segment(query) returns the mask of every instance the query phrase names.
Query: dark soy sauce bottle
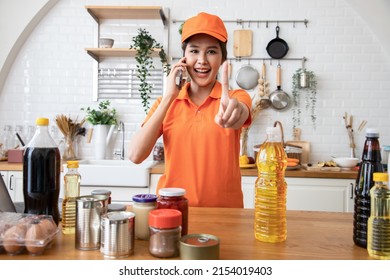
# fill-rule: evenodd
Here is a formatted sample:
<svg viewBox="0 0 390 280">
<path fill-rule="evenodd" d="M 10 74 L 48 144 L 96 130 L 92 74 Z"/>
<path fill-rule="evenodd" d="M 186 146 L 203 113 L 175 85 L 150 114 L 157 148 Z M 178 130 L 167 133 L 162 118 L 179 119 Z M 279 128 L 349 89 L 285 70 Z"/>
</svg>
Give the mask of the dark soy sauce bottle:
<svg viewBox="0 0 390 280">
<path fill-rule="evenodd" d="M 55 223 L 58 225 L 60 218 L 58 202 L 59 198 L 60 186 L 61 158 L 59 150 L 55 142 L 49 133 L 48 129 L 49 121 L 47 118 L 37 118 L 36 123 L 36 131 L 32 139 L 26 146 L 23 157 L 23 191 L 25 207 L 24 213 L 35 214 L 40 214 L 51 215 Z"/>
<path fill-rule="evenodd" d="M 370 216 L 370 189 L 374 186 L 373 173 L 378 172 L 383 172 L 383 166 L 381 162 L 381 156 L 379 140 L 379 130 L 367 128 L 366 133 L 366 138 L 362 155 L 362 160 L 358 171 L 358 175 L 356 180 L 355 191 L 354 216 L 353 227 L 353 240 L 356 245 L 365 248 L 367 247 L 367 223 Z"/>
</svg>

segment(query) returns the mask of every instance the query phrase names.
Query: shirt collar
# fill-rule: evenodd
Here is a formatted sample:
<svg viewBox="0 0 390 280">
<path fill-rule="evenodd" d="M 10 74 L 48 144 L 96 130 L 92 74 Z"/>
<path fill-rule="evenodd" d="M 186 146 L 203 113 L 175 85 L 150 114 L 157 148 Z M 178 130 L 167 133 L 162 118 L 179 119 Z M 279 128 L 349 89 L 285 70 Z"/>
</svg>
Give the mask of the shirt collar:
<svg viewBox="0 0 390 280">
<path fill-rule="evenodd" d="M 210 97 L 216 99 L 220 99 L 222 94 L 222 86 L 220 82 L 216 81 L 216 82 L 209 96 Z M 188 90 L 190 86 L 190 83 L 186 83 L 181 90 L 177 98 L 178 99 L 182 100 L 189 99 Z"/>
</svg>

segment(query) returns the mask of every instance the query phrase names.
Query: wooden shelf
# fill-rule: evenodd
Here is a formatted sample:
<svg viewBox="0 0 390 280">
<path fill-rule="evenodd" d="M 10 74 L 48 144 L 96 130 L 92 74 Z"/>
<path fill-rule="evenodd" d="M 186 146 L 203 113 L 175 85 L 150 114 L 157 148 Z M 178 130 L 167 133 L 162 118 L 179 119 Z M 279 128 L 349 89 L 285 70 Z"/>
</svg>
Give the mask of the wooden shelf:
<svg viewBox="0 0 390 280">
<path fill-rule="evenodd" d="M 87 53 L 96 60 L 98 61 L 102 58 L 111 57 L 135 57 L 136 53 L 136 49 L 122 48 L 86 48 Z M 153 54 L 152 52 L 152 57 L 159 57 L 159 53 L 161 49 L 154 49 Z"/>
<path fill-rule="evenodd" d="M 98 23 L 100 19 L 161 19 L 165 26 L 167 19 L 161 6 L 87 6 L 85 7 L 90 14 Z"/>
</svg>

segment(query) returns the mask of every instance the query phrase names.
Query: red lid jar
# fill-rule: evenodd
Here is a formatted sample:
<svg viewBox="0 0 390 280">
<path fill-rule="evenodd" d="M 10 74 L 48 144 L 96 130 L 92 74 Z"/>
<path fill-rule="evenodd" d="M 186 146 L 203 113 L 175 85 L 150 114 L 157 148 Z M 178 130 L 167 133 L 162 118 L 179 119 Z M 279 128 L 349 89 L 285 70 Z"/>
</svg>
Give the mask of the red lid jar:
<svg viewBox="0 0 390 280">
<path fill-rule="evenodd" d="M 182 223 L 181 227 L 182 227 L 181 233 L 182 237 L 188 233 L 188 200 L 185 196 L 185 189 L 179 188 L 163 188 L 159 190 L 159 196 L 157 200 L 157 209 L 174 209 L 179 210 L 182 214 Z"/>
</svg>

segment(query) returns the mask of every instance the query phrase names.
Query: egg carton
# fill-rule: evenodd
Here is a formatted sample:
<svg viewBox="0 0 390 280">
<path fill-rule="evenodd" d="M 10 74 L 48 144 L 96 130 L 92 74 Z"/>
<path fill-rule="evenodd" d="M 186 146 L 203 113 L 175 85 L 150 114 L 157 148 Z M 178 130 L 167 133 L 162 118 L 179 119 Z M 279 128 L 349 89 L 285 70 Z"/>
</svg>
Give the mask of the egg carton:
<svg viewBox="0 0 390 280">
<path fill-rule="evenodd" d="M 10 255 L 17 255 L 26 252 L 31 255 L 41 255 L 46 248 L 50 246 L 55 236 L 59 231 L 59 229 L 50 215 L 43 215 L 25 214 L 9 212 L 0 212 L 0 252 L 9 254 Z"/>
</svg>

